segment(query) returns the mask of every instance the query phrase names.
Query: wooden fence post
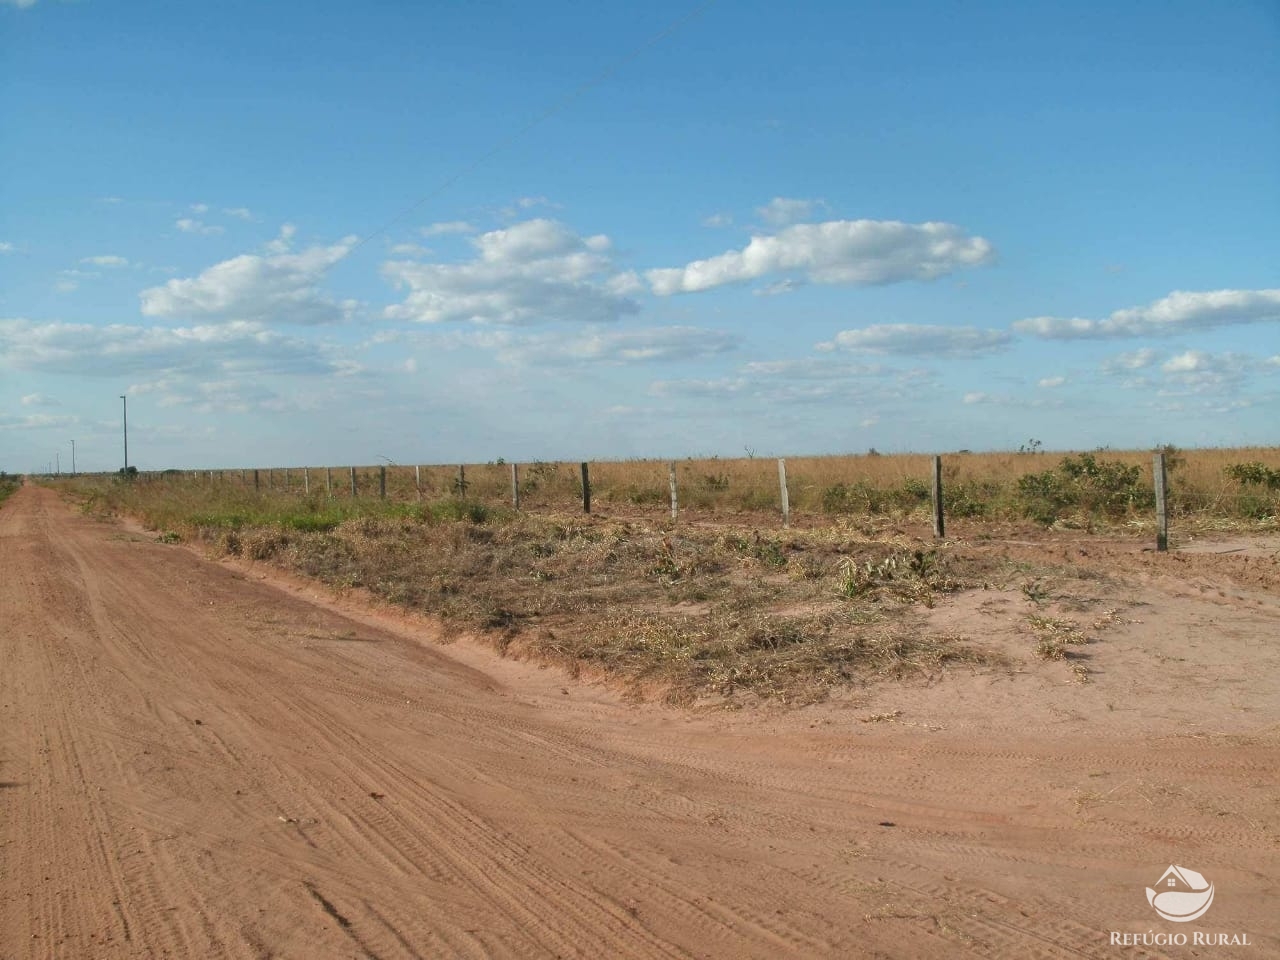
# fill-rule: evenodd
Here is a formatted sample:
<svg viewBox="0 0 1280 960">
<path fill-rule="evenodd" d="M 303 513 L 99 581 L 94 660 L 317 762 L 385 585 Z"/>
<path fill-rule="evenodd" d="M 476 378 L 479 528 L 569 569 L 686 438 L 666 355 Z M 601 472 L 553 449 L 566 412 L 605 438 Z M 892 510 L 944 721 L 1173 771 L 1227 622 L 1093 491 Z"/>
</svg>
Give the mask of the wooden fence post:
<svg viewBox="0 0 1280 960">
<path fill-rule="evenodd" d="M 350 479 L 351 495 L 353 499 L 357 497 L 357 474 L 355 466 L 350 466 Z"/>
<path fill-rule="evenodd" d="M 290 468 L 284 468 L 284 488 L 287 494 L 290 490 Z"/>
<path fill-rule="evenodd" d="M 589 466 L 588 462 L 581 462 L 581 473 L 583 504 L 584 513 L 590 514 L 591 510 L 591 490 L 589 476 Z"/>
<path fill-rule="evenodd" d="M 274 468 L 268 468 L 268 489 L 274 489 Z"/>
<path fill-rule="evenodd" d="M 778 469 L 780 486 L 782 517 L 783 527 L 789 527 L 789 496 L 785 464 L 785 459 L 778 459 Z"/>
<path fill-rule="evenodd" d="M 326 493 L 327 497 L 332 498 L 332 475 L 331 468 L 326 466 L 325 470 L 326 486 Z"/>
<path fill-rule="evenodd" d="M 420 465 L 415 465 L 415 481 L 416 497 L 419 502 L 422 500 L 422 492 L 420 470 Z"/>
<path fill-rule="evenodd" d="M 304 487 L 304 495 L 309 496 L 309 467 L 303 467 Z"/>
<path fill-rule="evenodd" d="M 1156 548 L 1158 552 L 1165 552 L 1168 548 L 1167 472 L 1165 454 L 1161 452 L 1154 455 L 1153 468 L 1156 512 L 1156 535 L 1157 539 Z"/>
<path fill-rule="evenodd" d="M 465 499 L 466 493 L 467 483 L 465 475 L 465 465 L 458 465 L 457 476 L 455 483 L 457 495 Z"/>
<path fill-rule="evenodd" d="M 678 491 L 676 465 L 675 462 L 670 462 L 668 474 L 670 501 L 670 513 L 672 521 L 678 520 Z"/>
<path fill-rule="evenodd" d="M 381 499 L 386 499 L 386 485 L 387 469 L 385 465 L 380 465 L 379 484 L 379 495 Z"/>
<path fill-rule="evenodd" d="M 511 486 L 513 509 L 520 510 L 519 474 L 518 463 L 510 463 Z"/>
<path fill-rule="evenodd" d="M 253 473 L 253 485 L 255 491 L 259 491 L 260 487 L 260 474 L 259 469 L 254 468 Z"/>
<path fill-rule="evenodd" d="M 941 456 L 934 455 L 932 469 L 932 502 L 934 537 L 939 538 L 945 537 L 945 525 L 943 491 L 942 462 Z"/>
</svg>

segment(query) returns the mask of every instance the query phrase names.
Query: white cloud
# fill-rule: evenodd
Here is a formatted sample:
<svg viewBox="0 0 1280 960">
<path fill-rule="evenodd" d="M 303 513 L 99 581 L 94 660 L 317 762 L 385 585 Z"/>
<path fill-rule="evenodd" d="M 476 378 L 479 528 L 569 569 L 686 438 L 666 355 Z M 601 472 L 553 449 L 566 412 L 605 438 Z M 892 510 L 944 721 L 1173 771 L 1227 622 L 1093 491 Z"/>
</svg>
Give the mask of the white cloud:
<svg viewBox="0 0 1280 960">
<path fill-rule="evenodd" d="M 189 206 L 191 211 L 197 214 L 204 214 L 208 212 L 210 208 L 209 208 L 208 204 L 202 203 L 194 203 Z"/>
<path fill-rule="evenodd" d="M 297 229 L 294 224 L 286 222 L 282 225 L 276 238 L 264 244 L 266 251 L 271 254 L 283 254 L 289 251 L 296 236 Z"/>
<path fill-rule="evenodd" d="M 35 414 L 19 417 L 0 415 L 0 430 L 14 430 L 43 429 L 68 426 L 79 422 L 79 418 L 68 415 Z"/>
<path fill-rule="evenodd" d="M 1005 394 L 993 394 L 982 391 L 974 391 L 963 394 L 962 401 L 964 405 L 985 405 L 1019 409 L 1061 408 L 1065 405 L 1062 400 L 1054 398 L 1044 398 L 1016 396 Z"/>
<path fill-rule="evenodd" d="M 1161 358 L 1162 354 L 1153 348 L 1142 348 L 1137 350 L 1122 353 L 1103 361 L 1102 368 L 1104 373 L 1119 373 L 1128 372 L 1149 368 Z"/>
<path fill-rule="evenodd" d="M 757 214 L 768 224 L 775 227 L 783 227 L 810 219 L 816 211 L 827 207 L 825 201 L 817 200 L 776 197 L 764 205 L 756 209 Z"/>
<path fill-rule="evenodd" d="M 431 237 L 456 234 L 471 234 L 477 232 L 476 228 L 468 222 L 462 221 L 447 221 L 434 223 L 419 229 L 419 233 L 425 237 Z"/>
<path fill-rule="evenodd" d="M 525 214 L 530 210 L 539 207 L 544 207 L 548 209 L 559 209 L 561 205 L 553 202 L 544 196 L 525 196 L 518 199 L 513 203 L 501 209 L 500 213 L 503 217 L 512 218 Z"/>
<path fill-rule="evenodd" d="M 181 218 L 175 221 L 175 226 L 182 232 L 201 235 L 215 235 L 223 232 L 223 227 L 214 225 L 207 225 L 198 220 L 187 218 Z"/>
<path fill-rule="evenodd" d="M 98 255 L 82 258 L 80 262 L 84 264 L 88 264 L 103 267 L 119 268 L 128 266 L 129 262 L 126 258 L 116 255 Z"/>
<path fill-rule="evenodd" d="M 1117 378 L 1121 386 L 1155 392 L 1160 397 L 1184 397 L 1200 395 L 1216 398 L 1209 409 L 1220 412 L 1252 404 L 1255 400 L 1247 395 L 1265 380 L 1280 374 L 1280 356 L 1264 357 L 1233 352 L 1213 353 L 1194 349 L 1167 356 L 1149 347 L 1109 358 L 1102 363 L 1103 373 Z M 1237 407 L 1221 406 L 1223 396 Z"/>
<path fill-rule="evenodd" d="M 786 278 L 757 289 L 752 292 L 758 296 L 776 296 L 792 292 L 797 289 L 805 285 L 804 281 L 793 278 Z"/>
<path fill-rule="evenodd" d="M 27 9 L 35 5 L 38 0 L 0 0 L 1 3 L 17 7 L 19 9 Z"/>
<path fill-rule="evenodd" d="M 56 399 L 40 393 L 31 393 L 23 396 L 20 401 L 22 406 L 34 406 L 49 407 L 58 406 L 61 404 Z"/>
<path fill-rule="evenodd" d="M 895 221 L 857 220 L 793 225 L 772 236 L 755 236 L 743 250 L 732 250 L 712 258 L 692 262 L 683 267 L 651 270 L 645 274 L 654 292 L 660 296 L 701 291 L 728 284 L 743 282 L 778 273 L 795 273 L 815 283 L 869 285 L 915 280 L 933 280 L 957 269 L 989 263 L 994 259 L 994 250 L 986 239 L 968 236 L 959 226 L 945 223 L 908 224 Z"/>
<path fill-rule="evenodd" d="M 1097 339 L 1153 335 L 1169 335 L 1210 329 L 1218 327 L 1280 320 L 1280 289 L 1241 290 L 1225 289 L 1201 292 L 1176 291 L 1146 306 L 1117 310 L 1102 320 L 1079 318 L 1038 317 L 1017 321 L 1013 327 L 1021 332 L 1049 339 Z"/>
<path fill-rule="evenodd" d="M 581 237 L 559 222 L 537 218 L 471 238 L 477 257 L 461 263 L 421 263 L 403 260 L 386 262 L 381 269 L 386 279 L 408 294 L 402 303 L 385 308 L 386 318 L 427 323 L 454 321 L 500 324 L 521 324 L 547 321 L 608 322 L 638 310 L 628 293 L 639 283 L 633 274 L 617 273 L 607 253 L 608 237 Z"/>
<path fill-rule="evenodd" d="M 1237 390 L 1253 379 L 1275 373 L 1280 364 L 1280 357 L 1265 358 L 1232 352 L 1213 354 L 1200 350 L 1189 350 L 1171 357 L 1159 367 L 1171 386 L 1197 393 L 1212 393 Z"/>
<path fill-rule="evenodd" d="M 516 336 L 500 330 L 510 341 L 498 353 L 503 361 L 532 365 L 552 365 L 585 362 L 619 365 L 632 363 L 686 361 L 725 353 L 739 346 L 741 338 L 731 332 L 683 326 L 671 326 L 622 331 L 593 329 L 581 333 Z"/>
<path fill-rule="evenodd" d="M 0 241 L 0 255 L 15 253 L 16 249 L 13 243 L 5 241 Z"/>
<path fill-rule="evenodd" d="M 234 218 L 246 221 L 253 221 L 253 215 L 251 210 L 245 207 L 237 207 L 233 208 L 224 208 L 222 212 L 226 215 Z"/>
<path fill-rule="evenodd" d="M 724 212 L 718 212 L 704 217 L 701 221 L 702 225 L 709 228 L 719 229 L 728 227 L 732 225 L 734 220 L 732 215 Z"/>
<path fill-rule="evenodd" d="M 1040 388 L 1050 389 L 1062 386 L 1068 382 L 1067 378 L 1063 376 L 1056 376 L 1040 379 L 1037 384 Z"/>
<path fill-rule="evenodd" d="M 852 363 L 841 359 L 819 358 L 802 358 L 789 360 L 751 362 L 741 366 L 734 375 L 719 378 L 657 380 L 650 385 L 650 394 L 662 397 L 678 396 L 739 402 L 753 400 L 776 404 L 801 404 L 835 402 L 862 403 L 879 403 L 890 400 L 901 400 L 918 393 L 927 374 L 919 370 L 901 370 L 878 364 Z"/>
<path fill-rule="evenodd" d="M 393 245 L 389 248 L 389 252 L 394 256 L 417 257 L 426 256 L 432 253 L 430 249 L 415 243 L 399 243 Z"/>
<path fill-rule="evenodd" d="M 241 322 L 219 325 L 167 328 L 119 324 L 103 326 L 59 322 L 39 323 L 24 319 L 0 319 L 0 362 L 19 370 L 90 377 L 189 375 L 211 376 L 284 375 L 332 375 L 353 369 L 327 346 L 284 336 L 252 323 Z"/>
<path fill-rule="evenodd" d="M 266 256 L 246 254 L 213 265 L 194 278 L 172 279 L 162 286 L 147 288 L 140 293 L 142 314 L 146 316 L 167 318 L 184 317 L 216 321 L 246 321 L 319 325 L 349 320 L 359 303 L 353 300 L 338 301 L 319 288 L 328 271 L 349 253 L 357 238 L 348 237 L 333 245 L 312 247 L 297 253 L 274 252 Z M 279 239 L 268 245 L 274 251 L 292 235 L 287 224 Z"/>
<path fill-rule="evenodd" d="M 817 344 L 817 348 L 826 351 L 837 349 L 868 353 L 914 355 L 972 355 L 991 352 L 1006 346 L 1013 338 L 1006 331 L 981 329 L 972 327 L 951 327 L 935 325 L 899 324 L 879 324 L 860 329 L 840 331 L 831 342 Z"/>
</svg>

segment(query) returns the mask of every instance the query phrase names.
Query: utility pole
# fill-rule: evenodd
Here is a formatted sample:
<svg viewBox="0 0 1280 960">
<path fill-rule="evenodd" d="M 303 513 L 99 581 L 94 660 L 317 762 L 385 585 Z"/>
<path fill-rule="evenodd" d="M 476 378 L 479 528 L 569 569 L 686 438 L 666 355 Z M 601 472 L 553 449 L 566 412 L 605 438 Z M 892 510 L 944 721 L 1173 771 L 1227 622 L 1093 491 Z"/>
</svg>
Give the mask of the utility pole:
<svg viewBox="0 0 1280 960">
<path fill-rule="evenodd" d="M 123 417 L 124 462 L 124 467 L 123 474 L 127 479 L 128 473 L 128 454 L 127 431 L 127 397 L 121 394 Z"/>
<path fill-rule="evenodd" d="M 71 446 L 72 456 L 72 476 L 74 477 L 76 473 L 75 444 L 76 442 L 73 438 L 70 442 Z"/>
<path fill-rule="evenodd" d="M 55 476 L 60 476 L 60 451 L 56 451 L 55 454 Z"/>
</svg>

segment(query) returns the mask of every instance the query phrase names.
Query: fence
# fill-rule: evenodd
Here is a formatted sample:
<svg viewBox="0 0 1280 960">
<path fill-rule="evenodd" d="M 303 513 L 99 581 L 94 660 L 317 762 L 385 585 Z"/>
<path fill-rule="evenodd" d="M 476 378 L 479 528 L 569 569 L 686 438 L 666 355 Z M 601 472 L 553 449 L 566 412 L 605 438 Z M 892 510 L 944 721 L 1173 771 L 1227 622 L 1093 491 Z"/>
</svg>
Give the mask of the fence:
<svg viewBox="0 0 1280 960">
<path fill-rule="evenodd" d="M 927 514 L 936 537 L 944 538 L 948 519 L 997 516 L 1001 504 L 1048 523 L 1075 507 L 1154 519 L 1157 550 L 1167 549 L 1170 517 L 1198 510 L 1228 515 L 1276 515 L 1280 510 L 1280 491 L 1249 489 L 1235 481 L 1208 482 L 1221 468 L 1188 470 L 1188 454 L 1142 454 L 1080 454 L 1052 468 L 1053 458 L 1041 453 L 807 457 L 778 460 L 755 459 L 568 463 L 558 462 L 269 468 L 143 473 L 142 480 L 164 477 L 187 483 L 252 489 L 263 495 L 360 500 L 372 497 L 405 504 L 450 498 L 529 511 L 576 510 L 688 520 L 727 515 L 772 513 L 786 527 L 799 516 L 809 520 L 843 514 Z"/>
</svg>

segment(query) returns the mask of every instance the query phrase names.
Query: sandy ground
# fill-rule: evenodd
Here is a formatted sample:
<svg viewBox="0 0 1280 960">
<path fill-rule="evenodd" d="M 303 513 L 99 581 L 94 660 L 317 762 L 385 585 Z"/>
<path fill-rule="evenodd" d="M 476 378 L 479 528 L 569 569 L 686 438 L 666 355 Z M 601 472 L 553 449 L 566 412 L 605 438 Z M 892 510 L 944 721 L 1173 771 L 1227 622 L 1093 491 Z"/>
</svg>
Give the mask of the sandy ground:
<svg viewBox="0 0 1280 960">
<path fill-rule="evenodd" d="M 681 711 L 622 703 L 606 689 L 505 659 L 472 642 L 445 644 L 426 626 L 276 576 L 207 560 L 124 527 L 83 517 L 49 490 L 25 486 L 0 510 L 0 953 L 3 958 L 816 957 L 975 958 L 1280 956 L 1280 591 L 1274 542 L 1156 558 L 1128 545 L 1063 546 L 1114 572 L 1081 607 L 1117 611 L 1083 652 L 1091 682 L 1075 683 L 1069 665 L 1025 656 L 1025 597 L 990 590 L 965 594 L 931 612 L 937 623 L 1012 650 L 1014 668 L 879 686 L 806 710 Z M 1216 885 L 1214 905 L 1199 922 L 1161 921 L 1143 892 L 1174 862 L 1202 873 Z M 1113 947 L 1111 934 L 1192 933 L 1247 935 L 1250 947 Z M 1006 547 L 1029 556 L 1050 549 L 1030 542 Z"/>
</svg>

